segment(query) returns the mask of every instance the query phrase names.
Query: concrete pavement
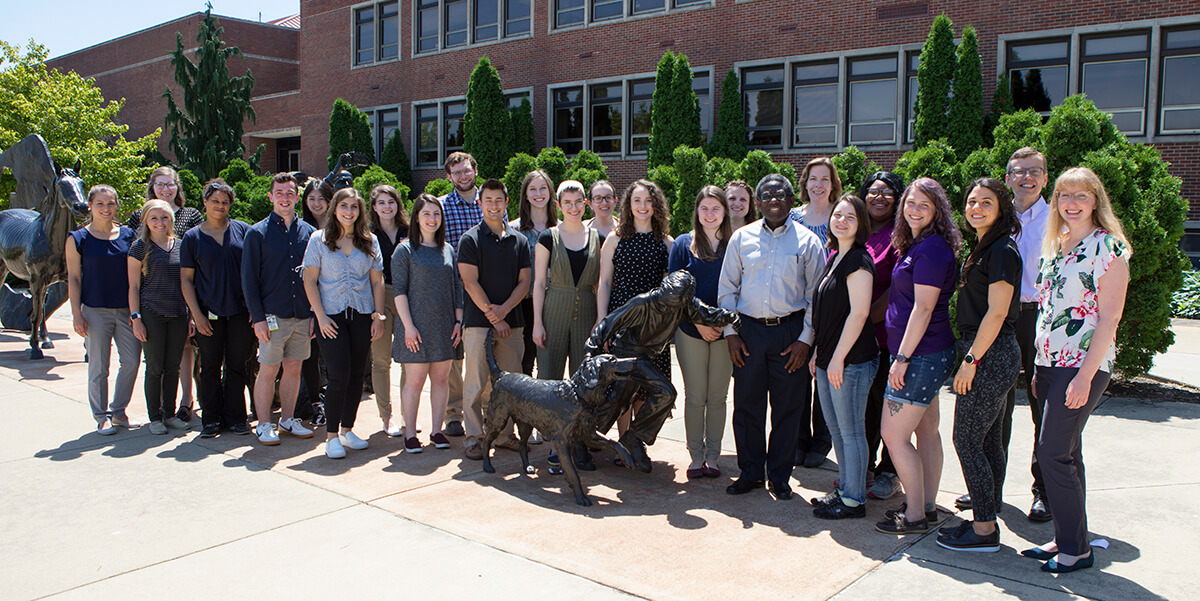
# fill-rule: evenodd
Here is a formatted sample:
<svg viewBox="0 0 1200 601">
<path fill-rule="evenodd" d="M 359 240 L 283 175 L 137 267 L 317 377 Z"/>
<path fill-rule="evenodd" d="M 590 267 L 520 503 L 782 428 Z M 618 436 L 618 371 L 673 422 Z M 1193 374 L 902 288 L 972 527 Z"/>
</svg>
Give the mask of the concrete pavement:
<svg viewBox="0 0 1200 601">
<path fill-rule="evenodd" d="M 24 333 L 0 331 L 0 411 L 16 421 L 0 451 L 0 533 L 0 599 L 301 599 L 411 597 L 727 599 L 877 599 L 982 598 L 1142 600 L 1195 598 L 1200 576 L 1191 566 L 1200 558 L 1200 469 L 1192 459 L 1200 453 L 1200 405 L 1107 398 L 1086 429 L 1091 530 L 1111 545 L 1097 552 L 1097 568 L 1055 578 L 1016 551 L 1052 538 L 1052 526 L 1027 522 L 1032 429 L 1027 406 L 1018 405 L 1001 521 L 1003 550 L 995 554 L 956 554 L 936 546 L 932 535 L 896 538 L 874 532 L 872 524 L 902 499 L 870 502 L 867 520 L 824 522 L 813 518 L 805 499 L 829 491 L 837 474 L 832 457 L 821 469 L 796 468 L 792 483 L 799 498 L 775 503 L 764 492 L 733 498 L 722 492 L 736 472 L 732 433 L 726 431 L 722 478 L 689 482 L 680 408 L 650 451 L 656 466 L 649 476 L 616 467 L 601 453 L 598 471 L 582 474 L 595 506 L 581 509 L 564 493 L 565 481 L 544 471 L 546 446 L 534 449 L 535 476 L 521 476 L 515 452 L 496 451 L 497 474 L 483 474 L 479 463 L 462 459 L 460 438 L 450 451 L 401 452 L 401 442 L 382 435 L 372 401 L 361 403 L 356 431 L 373 445 L 339 462 L 325 459 L 317 437 L 263 448 L 249 436 L 150 435 L 146 427 L 99 438 L 87 406 L 82 346 L 64 310 L 49 323 L 56 346 L 41 363 L 27 361 Z M 943 392 L 941 420 L 946 459 L 938 505 L 945 510 L 965 489 L 950 438 L 954 396 Z M 129 413 L 141 420 L 146 413 L 139 383 Z"/>
</svg>

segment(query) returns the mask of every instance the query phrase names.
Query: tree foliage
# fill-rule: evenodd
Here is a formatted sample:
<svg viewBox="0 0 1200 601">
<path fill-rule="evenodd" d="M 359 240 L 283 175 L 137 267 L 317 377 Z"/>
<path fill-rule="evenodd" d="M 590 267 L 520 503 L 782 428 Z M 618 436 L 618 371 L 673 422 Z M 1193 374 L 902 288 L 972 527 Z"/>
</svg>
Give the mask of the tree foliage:
<svg viewBox="0 0 1200 601">
<path fill-rule="evenodd" d="M 327 168 L 332 171 L 336 166 L 341 155 L 350 152 L 357 152 L 368 158 L 368 163 L 375 164 L 374 145 L 369 117 L 343 98 L 337 98 L 334 103 L 329 122 L 329 155 L 327 161 Z M 356 177 L 360 176 L 366 169 L 362 166 L 357 166 L 350 169 L 351 173 Z"/>
<path fill-rule="evenodd" d="M 879 166 L 872 160 L 868 159 L 866 155 L 858 148 L 852 145 L 847 147 L 844 151 L 831 159 L 837 169 L 844 193 L 857 194 L 860 187 L 868 176 L 880 170 Z"/>
<path fill-rule="evenodd" d="M 796 182 L 796 173 L 791 164 L 784 162 L 775 164 L 770 154 L 762 150 L 753 150 L 746 155 L 739 167 L 739 178 L 749 184 L 752 188 L 756 187 L 759 181 L 768 174 L 777 173 L 785 176 L 795 188 Z"/>
<path fill-rule="evenodd" d="M 388 184 L 395 187 L 400 195 L 400 201 L 406 210 L 410 209 L 412 204 L 409 193 L 411 189 L 397 178 L 393 173 L 378 165 L 373 165 L 365 170 L 364 174 L 354 179 L 354 188 L 369 202 L 371 192 L 375 186 L 382 184 Z"/>
<path fill-rule="evenodd" d="M 23 54 L 21 47 L 0 41 L 0 150 L 5 150 L 30 134 L 39 133 L 46 141 L 55 162 L 64 167 L 74 166 L 78 159 L 82 164 L 82 176 L 88 185 L 108 184 L 118 191 L 123 212 L 140 206 L 150 168 L 143 165 L 143 154 L 153 150 L 161 130 L 136 140 L 125 140 L 128 126 L 114 121 L 125 100 L 106 101 L 93 79 L 86 79 L 73 72 L 65 73 L 45 67 L 46 48 L 32 42 Z M 10 193 L 15 190 L 15 180 L 9 171 L 0 176 L 0 208 L 7 208 Z"/>
<path fill-rule="evenodd" d="M 954 37 L 951 20 L 944 14 L 935 18 L 920 55 L 920 63 L 918 69 L 918 94 L 915 121 L 914 149 L 919 149 L 931 141 L 947 136 L 947 112 L 951 81 L 955 71 L 956 63 Z"/>
<path fill-rule="evenodd" d="M 585 190 L 590 190 L 590 186 L 596 181 L 608 178 L 607 170 L 600 156 L 592 151 L 582 150 L 571 160 L 569 168 L 563 179 L 580 181 Z"/>
<path fill-rule="evenodd" d="M 564 151 L 558 147 L 546 147 L 536 157 L 538 167 L 547 173 L 552 178 L 551 186 L 555 187 L 566 178 L 566 174 L 569 168 L 569 161 Z"/>
<path fill-rule="evenodd" d="M 989 147 L 994 143 L 993 131 L 998 124 L 1001 116 L 1015 112 L 1012 96 L 1011 79 L 1006 75 L 1001 75 L 998 79 L 993 95 L 989 111 L 984 117 L 983 132 L 983 145 Z"/>
<path fill-rule="evenodd" d="M 253 224 L 263 219 L 273 210 L 269 197 L 271 177 L 256 174 L 253 168 L 245 161 L 241 159 L 235 159 L 218 175 L 223 179 L 233 188 L 236 199 L 230 209 L 229 217 Z"/>
<path fill-rule="evenodd" d="M 378 165 L 393 174 L 400 183 L 410 190 L 413 186 L 413 176 L 410 159 L 406 151 L 402 138 L 400 129 L 396 129 L 386 143 L 383 149 Z"/>
<path fill-rule="evenodd" d="M 466 112 L 463 118 L 463 149 L 476 159 L 479 174 L 485 178 L 501 177 L 512 154 L 513 125 L 503 92 L 499 74 L 484 55 L 479 60 L 471 75 L 468 87 Z"/>
<path fill-rule="evenodd" d="M 508 191 L 508 214 L 510 219 L 515 219 L 519 213 L 520 188 L 526 174 L 539 168 L 535 157 L 525 153 L 517 153 L 509 159 L 504 176 L 501 180 Z"/>
<path fill-rule="evenodd" d="M 716 132 L 706 148 L 706 153 L 711 157 L 721 157 L 737 161 L 743 160 L 747 152 L 746 139 L 745 114 L 743 110 L 740 88 L 740 81 L 736 70 L 731 69 L 724 79 L 721 90 L 721 101 L 718 109 Z"/>
<path fill-rule="evenodd" d="M 950 144 L 954 149 L 959 160 L 965 159 L 971 152 L 983 145 L 983 131 L 984 125 L 982 99 L 982 65 L 978 47 L 978 40 L 974 28 L 968 26 L 963 33 L 961 42 L 957 50 L 957 64 L 953 81 L 953 96 L 949 99 L 948 124 L 948 136 Z"/>
<path fill-rule="evenodd" d="M 708 163 L 708 159 L 700 148 L 678 146 L 673 153 L 673 164 L 678 182 L 676 197 L 672 206 L 670 219 L 672 234 L 676 236 L 691 230 L 696 196 L 704 185 Z"/>
<path fill-rule="evenodd" d="M 169 147 L 181 167 L 193 171 L 202 181 L 213 177 L 235 158 L 243 158 L 245 151 L 242 141 L 244 119 L 255 120 L 255 113 L 250 101 L 254 85 L 254 77 L 248 69 L 242 77 L 231 77 L 227 59 L 243 55 L 237 47 L 226 46 L 222 40 L 223 28 L 218 25 L 210 3 L 199 28 L 197 39 L 197 62 L 189 61 L 182 35 L 177 33 L 176 47 L 171 56 L 174 78 L 182 91 L 182 107 L 169 88 L 162 94 L 167 103 L 166 127 L 170 134 Z M 252 166 L 257 164 L 261 147 L 249 161 Z"/>
<path fill-rule="evenodd" d="M 521 104 L 511 110 L 511 116 L 513 132 L 512 153 L 524 153 L 533 157 L 537 152 L 534 124 L 531 105 L 527 97 L 521 100 Z"/>
<path fill-rule="evenodd" d="M 651 105 L 651 128 L 647 152 L 647 166 L 651 168 L 672 162 L 674 149 L 681 145 L 696 147 L 700 146 L 702 136 L 700 129 L 698 100 L 692 88 L 692 74 L 690 65 L 686 56 L 667 51 L 658 64 L 655 80 L 655 88 Z"/>
</svg>

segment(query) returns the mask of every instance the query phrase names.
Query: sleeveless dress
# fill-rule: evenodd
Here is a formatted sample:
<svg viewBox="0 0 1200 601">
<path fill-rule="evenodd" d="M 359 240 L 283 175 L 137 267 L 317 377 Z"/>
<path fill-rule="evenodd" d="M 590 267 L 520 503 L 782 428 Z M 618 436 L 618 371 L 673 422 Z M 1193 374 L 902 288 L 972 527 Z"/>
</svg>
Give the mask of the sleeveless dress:
<svg viewBox="0 0 1200 601">
<path fill-rule="evenodd" d="M 620 239 L 614 253 L 614 271 L 609 306 L 609 314 L 637 295 L 650 291 L 660 285 L 667 271 L 669 254 L 665 242 L 657 239 L 653 232 L 635 233 L 630 237 Z M 669 349 L 653 356 L 653 361 L 664 376 L 671 377 Z"/>
</svg>

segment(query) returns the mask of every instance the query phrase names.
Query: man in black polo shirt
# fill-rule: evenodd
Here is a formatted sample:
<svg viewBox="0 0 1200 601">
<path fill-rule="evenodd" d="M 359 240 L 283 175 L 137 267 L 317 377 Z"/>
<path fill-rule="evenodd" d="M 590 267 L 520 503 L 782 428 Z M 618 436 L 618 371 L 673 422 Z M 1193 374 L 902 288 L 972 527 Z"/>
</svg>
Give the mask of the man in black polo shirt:
<svg viewBox="0 0 1200 601">
<path fill-rule="evenodd" d="M 466 442 L 464 453 L 468 459 L 482 460 L 483 412 L 490 394 L 490 374 L 486 354 L 486 337 L 489 329 L 494 330 L 494 351 L 500 369 L 520 374 L 524 345 L 522 334 L 524 323 L 521 311 L 516 310 L 528 291 L 531 280 L 531 265 L 528 245 L 524 236 L 507 224 L 507 196 L 505 186 L 497 179 L 490 179 L 481 186 L 478 196 L 484 220 L 466 232 L 460 240 L 458 250 L 458 265 L 464 289 L 471 301 L 465 303 L 463 336 L 464 350 L 463 407 Z M 512 445 L 512 437 L 510 433 L 497 442 L 498 446 Z"/>
</svg>

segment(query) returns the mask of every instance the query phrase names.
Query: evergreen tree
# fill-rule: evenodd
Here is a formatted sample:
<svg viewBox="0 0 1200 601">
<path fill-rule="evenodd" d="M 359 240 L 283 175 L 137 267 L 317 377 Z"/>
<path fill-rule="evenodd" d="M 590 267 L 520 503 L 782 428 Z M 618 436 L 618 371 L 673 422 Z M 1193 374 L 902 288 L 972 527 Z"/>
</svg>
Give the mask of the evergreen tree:
<svg viewBox="0 0 1200 601">
<path fill-rule="evenodd" d="M 670 145 L 675 127 L 674 121 L 678 118 L 677 107 L 673 97 L 676 72 L 675 65 L 676 58 L 674 52 L 666 51 L 657 66 L 654 89 L 651 106 L 651 130 L 648 142 L 647 155 L 647 168 L 652 169 L 660 165 L 672 163 L 672 153 L 675 145 Z"/>
<path fill-rule="evenodd" d="M 177 34 L 177 45 L 171 56 L 175 82 L 182 88 L 182 106 L 178 105 L 172 92 L 168 88 L 163 95 L 167 102 L 166 128 L 170 131 L 169 147 L 179 165 L 192 171 L 203 180 L 213 177 L 234 159 L 243 157 L 245 152 L 242 141 L 244 119 L 255 121 L 255 112 L 250 102 L 255 80 L 249 69 L 242 77 L 231 77 L 227 63 L 229 58 L 243 55 L 238 48 L 226 46 L 221 39 L 223 28 L 217 25 L 210 3 L 200 24 L 197 40 L 197 63 L 188 59 L 182 35 Z M 257 166 L 261 145 L 249 163 Z"/>
<path fill-rule="evenodd" d="M 512 146 L 513 130 L 512 119 L 505 100 L 499 75 L 486 56 L 480 58 L 470 77 L 467 95 L 467 106 L 463 121 L 463 149 L 476 159 L 480 176 L 485 178 L 498 178 L 504 175 L 506 165 L 513 153 Z"/>
<path fill-rule="evenodd" d="M 746 142 L 745 116 L 742 106 L 739 77 L 736 71 L 731 69 L 727 74 L 722 85 L 720 105 L 718 109 L 716 133 L 706 149 L 709 156 L 726 158 L 739 161 L 745 157 L 747 151 Z"/>
<path fill-rule="evenodd" d="M 1023 77 L 1020 70 L 1016 70 L 1012 72 L 1010 94 L 1013 106 L 1016 111 L 1025 109 L 1030 107 L 1026 104 L 1025 92 L 1025 87 Z"/>
<path fill-rule="evenodd" d="M 676 148 L 681 145 L 696 148 L 701 146 L 703 139 L 703 134 L 701 130 L 699 101 L 693 89 L 693 72 L 686 54 L 678 53 L 676 57 L 675 67 L 676 73 L 673 82 L 675 89 L 673 93 L 679 111 L 676 123 L 678 130 L 676 134 L 678 142 L 670 151 L 673 157 Z"/>
<path fill-rule="evenodd" d="M 868 176 L 880 170 L 879 166 L 871 160 L 856 146 L 850 145 L 842 152 L 831 159 L 837 169 L 844 193 L 857 194 L 860 187 Z"/>
<path fill-rule="evenodd" d="M 522 100 L 520 105 L 512 109 L 511 114 L 513 129 L 513 144 L 512 149 L 513 153 L 523 153 L 533 156 L 537 153 L 535 134 L 531 105 L 527 98 Z"/>
<path fill-rule="evenodd" d="M 1050 110 L 1052 101 L 1042 81 L 1041 69 L 1030 69 L 1026 78 L 1024 89 L 1024 100 L 1026 104 L 1026 108 L 1031 108 L 1039 112 L 1045 112 Z"/>
<path fill-rule="evenodd" d="M 410 159 L 406 152 L 405 146 L 402 140 L 401 131 L 396 129 L 386 143 L 383 149 L 379 162 L 379 166 L 393 174 L 399 182 L 405 185 L 410 191 L 413 187 L 413 177 Z"/>
<path fill-rule="evenodd" d="M 957 65 L 953 81 L 953 95 L 949 103 L 949 115 L 948 133 L 949 141 L 960 161 L 964 159 L 973 151 L 982 146 L 984 125 L 982 101 L 982 89 L 981 58 L 978 51 L 978 41 L 974 28 L 968 27 L 963 31 L 962 40 L 957 50 Z"/>
<path fill-rule="evenodd" d="M 914 149 L 919 149 L 931 141 L 947 136 L 947 111 L 951 82 L 956 66 L 954 39 L 951 20 L 943 14 L 935 18 L 926 41 L 921 52 L 918 70 L 918 89 L 917 110 L 915 121 Z"/>
<path fill-rule="evenodd" d="M 672 236 L 678 236 L 692 230 L 695 198 L 703 186 L 708 164 L 708 159 L 700 148 L 694 148 L 681 145 L 675 149 L 673 156 L 675 172 L 678 182 L 675 199 L 671 209 L 670 221 Z"/>
<path fill-rule="evenodd" d="M 333 170 L 342 154 L 349 152 L 357 152 L 366 157 L 369 164 L 375 164 L 374 147 L 369 119 L 366 114 L 360 111 L 344 99 L 338 98 L 335 102 L 330 116 L 329 155 L 326 168 Z M 362 166 L 357 166 L 350 169 L 354 177 L 360 177 L 366 168 Z"/>
</svg>

